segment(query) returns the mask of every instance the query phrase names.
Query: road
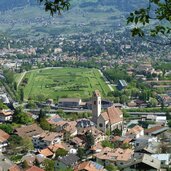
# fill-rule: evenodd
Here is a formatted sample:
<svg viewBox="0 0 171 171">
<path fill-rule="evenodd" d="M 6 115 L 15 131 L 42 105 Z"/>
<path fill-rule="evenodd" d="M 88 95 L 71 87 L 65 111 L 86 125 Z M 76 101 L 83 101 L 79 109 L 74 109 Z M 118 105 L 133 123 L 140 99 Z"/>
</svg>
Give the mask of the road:
<svg viewBox="0 0 171 171">
<path fill-rule="evenodd" d="M 68 113 L 81 113 L 85 112 L 89 113 L 93 111 L 86 109 L 71 109 L 69 110 L 63 110 L 63 112 Z M 38 109 L 24 109 L 25 112 L 39 113 L 40 112 L 40 108 Z M 57 110 L 52 109 L 47 113 L 57 113 Z"/>
<path fill-rule="evenodd" d="M 17 84 L 17 87 L 19 87 L 19 86 L 22 81 L 24 77 L 27 72 L 26 70 L 25 72 L 23 72 Z"/>
<path fill-rule="evenodd" d="M 102 70 L 98 70 L 102 77 L 104 78 L 105 82 L 108 86 L 111 91 L 115 91 L 114 90 L 110 83 L 101 71 Z"/>
<path fill-rule="evenodd" d="M 141 115 L 153 115 L 160 116 L 164 116 L 167 114 L 164 112 L 127 112 L 128 114 L 133 115 L 138 115 L 136 116 Z"/>
</svg>

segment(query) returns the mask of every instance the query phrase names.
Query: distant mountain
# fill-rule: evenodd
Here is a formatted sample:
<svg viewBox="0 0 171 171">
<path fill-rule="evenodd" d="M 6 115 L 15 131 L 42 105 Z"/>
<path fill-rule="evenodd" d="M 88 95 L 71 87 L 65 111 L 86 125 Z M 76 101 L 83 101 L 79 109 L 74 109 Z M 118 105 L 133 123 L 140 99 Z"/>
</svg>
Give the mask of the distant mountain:
<svg viewBox="0 0 171 171">
<path fill-rule="evenodd" d="M 51 17 L 48 12 L 47 14 L 43 9 L 38 2 L 38 0 L 0 0 L 0 21 L 1 25 L 0 30 L 1 31 L 8 34 L 17 35 L 21 36 L 26 34 L 32 36 L 33 33 L 38 34 L 54 34 L 71 34 L 80 32 L 87 33 L 100 31 L 104 30 L 123 31 L 126 27 L 126 16 L 128 16 L 128 13 L 138 8 L 145 7 L 147 0 L 70 0 L 71 6 L 68 12 L 63 12 L 62 16 L 55 15 Z"/>
<path fill-rule="evenodd" d="M 0 11 L 4 11 L 12 9 L 18 7 L 23 7 L 29 4 L 29 0 L 0 0 Z"/>
<path fill-rule="evenodd" d="M 120 10 L 122 11 L 129 12 L 134 9 L 138 7 L 144 6 L 144 4 L 148 1 L 146 0 L 72 0 L 70 1 L 72 5 L 73 6 L 77 5 L 81 8 L 91 7 L 94 8 L 98 8 L 98 6 L 108 6 L 115 7 Z M 14 8 L 23 7 L 27 5 L 38 5 L 38 1 L 36 0 L 0 0 L 0 11 L 4 11 L 9 10 Z"/>
</svg>

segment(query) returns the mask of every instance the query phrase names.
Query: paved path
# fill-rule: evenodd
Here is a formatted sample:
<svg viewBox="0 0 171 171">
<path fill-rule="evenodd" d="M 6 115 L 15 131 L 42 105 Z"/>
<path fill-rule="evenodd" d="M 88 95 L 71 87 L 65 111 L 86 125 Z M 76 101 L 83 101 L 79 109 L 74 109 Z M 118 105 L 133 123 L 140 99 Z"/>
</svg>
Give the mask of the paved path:
<svg viewBox="0 0 171 171">
<path fill-rule="evenodd" d="M 17 84 L 17 86 L 18 88 L 20 84 L 24 77 L 27 72 L 26 70 L 25 72 L 23 72 Z"/>
<path fill-rule="evenodd" d="M 114 90 L 110 83 L 101 71 L 102 70 L 98 70 L 101 75 L 104 79 L 105 82 L 108 86 L 111 91 L 115 91 Z"/>
</svg>

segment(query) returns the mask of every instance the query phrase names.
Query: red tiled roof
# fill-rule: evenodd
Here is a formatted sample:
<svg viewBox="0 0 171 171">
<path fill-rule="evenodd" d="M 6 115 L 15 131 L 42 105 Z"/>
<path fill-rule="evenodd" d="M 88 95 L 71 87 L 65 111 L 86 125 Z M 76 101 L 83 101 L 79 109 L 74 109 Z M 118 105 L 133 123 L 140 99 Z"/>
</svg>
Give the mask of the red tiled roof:
<svg viewBox="0 0 171 171">
<path fill-rule="evenodd" d="M 135 134 L 135 135 L 139 133 L 143 130 L 144 130 L 141 126 L 137 125 L 135 126 L 129 130 L 126 134 L 127 135 L 131 134 Z"/>
<path fill-rule="evenodd" d="M 161 129 L 165 127 L 162 126 L 155 126 L 146 130 L 145 131 L 146 134 L 151 133 L 153 132 Z"/>
<path fill-rule="evenodd" d="M 55 152 L 59 149 L 65 149 L 65 147 L 61 144 L 56 144 L 48 146 L 48 149 L 53 152 Z"/>
<path fill-rule="evenodd" d="M 123 121 L 123 115 L 121 110 L 120 109 L 113 106 L 110 107 L 106 109 L 108 110 L 100 115 L 105 119 L 103 120 L 109 120 L 110 123 L 113 124 Z"/>
<path fill-rule="evenodd" d="M 46 148 L 42 150 L 39 150 L 39 153 L 47 157 L 49 157 L 53 155 L 53 152 L 48 148 Z"/>
<path fill-rule="evenodd" d="M 2 142 L 7 141 L 10 136 L 10 135 L 5 132 L 4 131 L 0 129 L 0 142 Z"/>
<path fill-rule="evenodd" d="M 9 171 L 21 171 L 19 167 L 16 165 L 14 165 L 7 170 Z"/>
<path fill-rule="evenodd" d="M 27 171 L 44 171 L 44 170 L 36 166 L 32 166 L 32 167 L 26 170 Z"/>
</svg>

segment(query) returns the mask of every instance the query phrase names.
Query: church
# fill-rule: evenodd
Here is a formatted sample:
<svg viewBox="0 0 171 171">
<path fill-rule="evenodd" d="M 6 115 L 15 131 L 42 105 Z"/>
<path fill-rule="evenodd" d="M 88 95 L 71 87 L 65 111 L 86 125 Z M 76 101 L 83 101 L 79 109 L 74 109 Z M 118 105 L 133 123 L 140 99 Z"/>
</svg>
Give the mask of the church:
<svg viewBox="0 0 171 171">
<path fill-rule="evenodd" d="M 96 124 L 97 128 L 97 129 L 102 130 L 104 132 L 106 132 L 108 130 L 112 131 L 116 129 L 117 127 L 120 130 L 122 130 L 123 126 L 123 115 L 122 111 L 114 106 L 108 107 L 106 111 L 102 112 L 101 109 L 101 96 L 99 91 L 97 90 L 93 92 L 92 101 L 92 116 L 93 114 L 92 121 Z"/>
</svg>

